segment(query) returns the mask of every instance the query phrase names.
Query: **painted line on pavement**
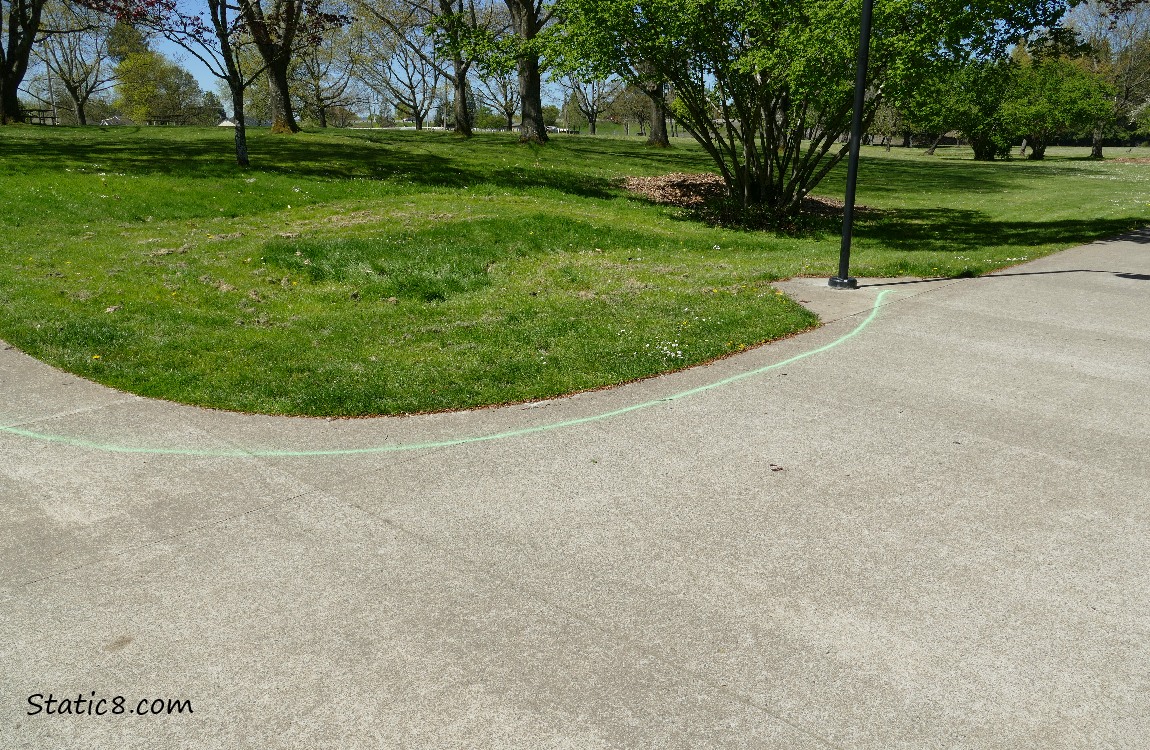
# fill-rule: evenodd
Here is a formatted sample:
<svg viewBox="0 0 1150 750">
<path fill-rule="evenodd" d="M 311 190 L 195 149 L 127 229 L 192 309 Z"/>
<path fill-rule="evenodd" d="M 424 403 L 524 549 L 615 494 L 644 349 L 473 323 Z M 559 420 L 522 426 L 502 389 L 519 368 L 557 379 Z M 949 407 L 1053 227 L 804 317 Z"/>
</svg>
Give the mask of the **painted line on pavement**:
<svg viewBox="0 0 1150 750">
<path fill-rule="evenodd" d="M 664 397 L 590 416 L 491 434 L 421 443 L 387 445 L 359 448 L 315 450 L 222 450 L 124 446 L 29 430 L 13 426 L 9 427 L 0 426 L 0 432 L 32 440 L 109 453 L 224 458 L 299 458 L 332 457 L 379 454 L 434 449 L 507 439 L 610 419 L 618 416 L 686 398 L 791 365 L 803 359 L 832 350 L 857 336 L 876 319 L 883 299 L 891 290 L 883 290 L 877 297 L 869 315 L 854 329 L 828 344 L 794 356 L 782 361 Z"/>
</svg>

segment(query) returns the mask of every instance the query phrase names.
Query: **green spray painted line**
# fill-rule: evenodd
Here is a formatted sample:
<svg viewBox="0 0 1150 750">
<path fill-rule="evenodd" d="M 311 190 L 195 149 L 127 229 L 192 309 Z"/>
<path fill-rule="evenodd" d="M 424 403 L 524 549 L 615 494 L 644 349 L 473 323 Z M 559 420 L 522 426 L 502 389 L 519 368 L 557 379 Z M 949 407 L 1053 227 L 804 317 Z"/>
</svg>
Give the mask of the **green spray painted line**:
<svg viewBox="0 0 1150 750">
<path fill-rule="evenodd" d="M 221 458 L 300 458 L 352 456 L 426 450 L 507 439 L 610 419 L 624 414 L 683 399 L 788 366 L 803 359 L 829 351 L 857 336 L 875 320 L 884 297 L 889 294 L 889 290 L 879 294 L 869 315 L 856 328 L 824 346 L 797 355 L 783 361 L 742 373 L 708 384 L 657 399 L 586 417 L 485 435 L 421 443 L 378 446 L 365 448 L 300 451 L 276 450 L 213 450 L 119 446 L 63 436 L 36 432 L 15 427 L 0 427 L 0 432 L 40 441 L 111 453 Z"/>
</svg>

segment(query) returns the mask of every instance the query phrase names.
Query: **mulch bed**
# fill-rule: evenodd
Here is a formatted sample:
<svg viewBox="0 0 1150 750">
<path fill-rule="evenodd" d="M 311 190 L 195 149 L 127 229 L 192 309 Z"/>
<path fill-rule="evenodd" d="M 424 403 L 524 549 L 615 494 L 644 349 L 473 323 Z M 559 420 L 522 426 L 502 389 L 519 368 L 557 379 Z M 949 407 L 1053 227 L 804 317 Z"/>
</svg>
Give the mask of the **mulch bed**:
<svg viewBox="0 0 1150 750">
<path fill-rule="evenodd" d="M 642 196 L 655 203 L 708 214 L 725 203 L 729 203 L 726 185 L 721 176 L 713 174 L 698 174 L 674 173 L 656 177 L 628 177 L 624 182 L 624 187 L 629 191 Z M 824 217 L 841 217 L 844 204 L 841 200 L 823 197 L 807 196 L 803 201 L 802 213 L 809 215 Z M 856 206 L 856 211 L 867 211 L 866 206 Z"/>
</svg>

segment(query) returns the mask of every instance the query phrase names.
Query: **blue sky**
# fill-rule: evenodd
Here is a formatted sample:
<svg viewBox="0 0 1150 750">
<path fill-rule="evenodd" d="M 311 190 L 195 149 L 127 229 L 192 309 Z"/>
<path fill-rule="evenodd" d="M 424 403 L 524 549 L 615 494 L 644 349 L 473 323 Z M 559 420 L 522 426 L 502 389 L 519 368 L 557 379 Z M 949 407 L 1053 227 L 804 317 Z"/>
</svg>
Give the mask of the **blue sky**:
<svg viewBox="0 0 1150 750">
<path fill-rule="evenodd" d="M 177 62 L 195 77 L 204 91 L 216 92 L 219 79 L 212 75 L 208 69 L 197 59 L 179 46 L 161 37 L 150 40 L 150 44 L 156 51 Z"/>
</svg>

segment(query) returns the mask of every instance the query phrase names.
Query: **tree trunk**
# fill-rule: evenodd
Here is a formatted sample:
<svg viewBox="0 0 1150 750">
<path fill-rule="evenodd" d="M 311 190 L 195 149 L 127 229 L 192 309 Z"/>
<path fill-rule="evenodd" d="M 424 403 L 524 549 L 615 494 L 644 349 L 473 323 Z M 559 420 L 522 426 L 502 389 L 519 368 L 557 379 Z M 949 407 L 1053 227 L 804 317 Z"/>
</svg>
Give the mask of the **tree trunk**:
<svg viewBox="0 0 1150 750">
<path fill-rule="evenodd" d="M 935 154 L 936 150 L 945 134 L 939 134 L 934 140 L 930 146 L 925 153 L 925 155 L 932 156 Z"/>
<path fill-rule="evenodd" d="M 1043 160 L 1047 146 L 1045 142 L 1041 141 L 1034 141 L 1030 148 L 1030 151 L 1027 157 L 1028 160 Z"/>
<path fill-rule="evenodd" d="M 544 25 L 545 19 L 540 17 L 540 8 L 535 0 L 505 0 L 520 47 L 517 59 L 518 82 L 520 94 L 521 118 L 520 142 L 547 143 L 548 136 L 542 113 L 540 60 L 538 52 L 532 51 L 529 47 Z"/>
<path fill-rule="evenodd" d="M 22 113 L 19 102 L 18 89 L 28 70 L 32 47 L 40 29 L 42 13 L 46 0 L 30 0 L 22 3 L 4 3 L 7 8 L 6 18 L 0 18 L 0 28 L 4 32 L 0 47 L 0 124 L 17 123 L 22 122 Z"/>
<path fill-rule="evenodd" d="M 507 127 L 508 132 L 514 132 L 514 113 L 510 112 L 505 112 Z"/>
<path fill-rule="evenodd" d="M 8 70 L 0 70 L 0 124 L 18 123 L 22 121 L 22 114 L 19 102 L 18 89 L 22 76 L 18 78 Z"/>
<path fill-rule="evenodd" d="M 281 65 L 279 60 L 274 67 L 269 66 L 268 70 L 271 98 L 272 120 L 272 133 L 297 133 L 300 129 L 294 118 L 290 97 L 288 81 L 287 60 L 283 60 Z"/>
<path fill-rule="evenodd" d="M 649 94 L 652 101 L 652 117 L 650 134 L 646 142 L 648 146 L 663 148 L 670 148 L 670 143 L 667 128 L 667 117 L 666 108 L 663 98 L 663 89 L 661 85 L 654 95 Z"/>
<path fill-rule="evenodd" d="M 909 131 L 903 131 L 902 135 L 902 139 L 901 148 L 912 148 L 912 133 Z"/>
<path fill-rule="evenodd" d="M 589 134 L 593 136 L 596 135 L 596 129 L 597 119 L 588 117 Z"/>
<path fill-rule="evenodd" d="M 518 74 L 522 111 L 520 141 L 543 144 L 549 140 L 542 113 L 540 64 L 537 56 L 529 54 L 519 59 Z"/>
<path fill-rule="evenodd" d="M 1093 132 L 1093 141 L 1092 150 L 1090 158 L 1099 160 L 1104 158 L 1103 151 L 1103 132 L 1101 127 L 1097 127 Z"/>
<path fill-rule="evenodd" d="M 469 138 L 473 135 L 471 112 L 468 106 L 468 95 L 467 77 L 469 65 L 457 57 L 453 62 L 455 75 L 454 86 L 454 132 L 462 137 Z"/>
<path fill-rule="evenodd" d="M 624 120 L 624 124 L 625 132 L 625 136 L 629 136 L 630 132 L 629 131 L 629 121 Z"/>
<path fill-rule="evenodd" d="M 322 105 L 317 108 L 318 115 L 319 125 L 321 129 L 326 129 L 328 126 L 327 115 L 326 113 L 327 107 Z"/>
<path fill-rule="evenodd" d="M 415 122 L 415 127 L 417 131 L 422 131 L 424 127 L 424 116 L 416 111 L 413 115 Z"/>
<path fill-rule="evenodd" d="M 87 125 L 86 110 L 86 100 L 82 97 L 73 96 L 74 110 L 76 114 L 78 125 L 83 126 Z"/>
<path fill-rule="evenodd" d="M 249 167 L 249 156 L 247 146 L 244 107 L 244 90 L 242 86 L 232 86 L 233 118 L 235 125 L 235 144 L 237 164 L 242 167 Z"/>
</svg>

